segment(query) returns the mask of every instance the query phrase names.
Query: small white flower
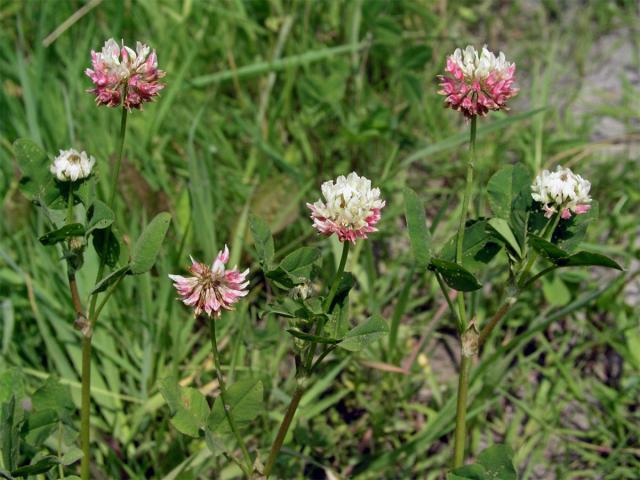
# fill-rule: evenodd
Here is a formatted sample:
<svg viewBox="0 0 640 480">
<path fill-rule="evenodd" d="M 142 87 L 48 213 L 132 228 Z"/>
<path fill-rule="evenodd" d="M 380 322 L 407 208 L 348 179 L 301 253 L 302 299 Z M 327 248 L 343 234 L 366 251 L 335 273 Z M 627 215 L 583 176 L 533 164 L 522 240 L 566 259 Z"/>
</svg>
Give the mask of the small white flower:
<svg viewBox="0 0 640 480">
<path fill-rule="evenodd" d="M 335 181 L 328 181 L 322 184 L 321 188 L 325 201 L 319 200 L 312 204 L 308 203 L 307 207 L 311 210 L 315 228 L 321 233 L 328 236 L 335 233 L 343 243 L 346 240 L 353 242 L 358 238 L 367 238 L 367 234 L 376 231 L 375 225 L 380 219 L 380 210 L 385 206 L 385 202 L 380 199 L 380 188 L 371 188 L 371 181 L 353 172 L 346 176 L 339 176 Z"/>
<path fill-rule="evenodd" d="M 571 217 L 571 212 L 578 215 L 588 212 L 591 206 L 591 198 L 589 195 L 591 184 L 579 175 L 575 174 L 569 169 L 558 166 L 555 172 L 544 170 L 541 174 L 537 176 L 532 186 L 532 199 L 543 204 L 543 208 L 546 217 L 550 217 L 560 210 L 562 219 L 567 219 Z"/>
<path fill-rule="evenodd" d="M 55 158 L 53 163 L 50 168 L 51 173 L 54 174 L 59 181 L 75 181 L 86 178 L 90 175 L 95 162 L 95 157 L 87 155 L 85 151 L 79 152 L 73 149 L 67 150 L 60 150 L 60 154 Z"/>
</svg>

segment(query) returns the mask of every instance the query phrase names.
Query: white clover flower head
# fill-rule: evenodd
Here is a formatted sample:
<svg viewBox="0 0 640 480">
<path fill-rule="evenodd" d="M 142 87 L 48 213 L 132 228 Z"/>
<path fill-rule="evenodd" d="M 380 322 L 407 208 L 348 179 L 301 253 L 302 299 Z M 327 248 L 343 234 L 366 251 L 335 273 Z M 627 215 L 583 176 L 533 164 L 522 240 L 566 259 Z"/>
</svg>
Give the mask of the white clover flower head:
<svg viewBox="0 0 640 480">
<path fill-rule="evenodd" d="M 371 188 L 371 181 L 353 172 L 346 177 L 341 175 L 334 181 L 328 181 L 322 184 L 321 189 L 325 201 L 321 199 L 312 204 L 307 202 L 307 206 L 312 212 L 313 227 L 320 233 L 326 236 L 336 234 L 341 242 L 348 241 L 355 243 L 356 238 L 367 238 L 367 234 L 376 231 L 375 225 L 381 218 L 380 210 L 385 206 L 385 201 L 381 200 L 379 188 Z"/>
<path fill-rule="evenodd" d="M 56 157 L 50 167 L 50 171 L 59 181 L 66 182 L 70 181 L 73 182 L 86 178 L 91 174 L 95 161 L 94 157 L 88 155 L 85 151 L 79 152 L 73 148 L 68 150 L 60 150 L 60 154 Z"/>
<path fill-rule="evenodd" d="M 571 217 L 572 213 L 578 215 L 586 213 L 591 209 L 591 198 L 589 194 L 591 183 L 579 175 L 575 174 L 568 168 L 559 167 L 553 172 L 546 170 L 536 177 L 532 186 L 532 198 L 536 201 L 542 203 L 546 218 L 551 217 L 555 212 L 560 212 L 563 219 L 567 219 Z"/>
<path fill-rule="evenodd" d="M 447 59 L 444 75 L 439 76 L 441 89 L 438 93 L 445 96 L 445 106 L 461 112 L 467 117 L 484 116 L 490 111 L 507 110 L 507 101 L 519 92 L 515 85 L 515 64 L 507 61 L 504 53 L 500 52 L 497 56 L 484 46 L 480 54 L 473 46 L 468 46 L 463 50 L 458 48 Z"/>
</svg>

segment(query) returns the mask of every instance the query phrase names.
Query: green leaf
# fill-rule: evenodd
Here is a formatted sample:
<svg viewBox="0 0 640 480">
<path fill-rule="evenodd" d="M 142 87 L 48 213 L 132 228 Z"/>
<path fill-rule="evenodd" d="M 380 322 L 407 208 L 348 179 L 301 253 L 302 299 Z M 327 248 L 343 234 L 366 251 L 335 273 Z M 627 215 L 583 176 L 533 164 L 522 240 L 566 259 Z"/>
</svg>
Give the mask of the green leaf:
<svg viewBox="0 0 640 480">
<path fill-rule="evenodd" d="M 567 252 L 571 253 L 576 250 L 585 237 L 587 230 L 589 224 L 598 218 L 599 210 L 598 202 L 594 200 L 591 205 L 590 209 L 587 213 L 579 215 L 574 215 L 568 220 L 561 219 L 552 237 L 552 242 Z"/>
<path fill-rule="evenodd" d="M 517 480 L 517 473 L 513 465 L 512 458 L 513 454 L 510 448 L 506 445 L 498 444 L 490 447 L 481 452 L 477 459 L 477 463 L 483 466 L 486 471 L 486 478 L 489 480 Z"/>
<path fill-rule="evenodd" d="M 313 265 L 317 262 L 320 257 L 320 253 L 319 249 L 310 247 L 301 247 L 288 255 L 284 258 L 276 269 L 266 273 L 267 277 L 273 280 L 285 288 L 290 288 L 296 285 L 304 282 L 304 280 L 310 278 Z"/>
<path fill-rule="evenodd" d="M 360 351 L 373 342 L 387 334 L 389 330 L 387 323 L 380 315 L 373 315 L 368 320 L 349 331 L 338 345 L 339 347 L 352 352 Z"/>
<path fill-rule="evenodd" d="M 519 244 L 514 235 L 507 221 L 501 218 L 492 218 L 487 222 L 512 249 L 516 254 L 518 258 L 522 258 L 522 253 Z"/>
<path fill-rule="evenodd" d="M 557 261 L 557 264 L 564 267 L 567 266 L 600 266 L 619 270 L 623 272 L 623 268 L 615 261 L 601 254 L 587 251 L 581 251 Z"/>
<path fill-rule="evenodd" d="M 72 223 L 64 226 L 56 230 L 48 232 L 40 237 L 39 240 L 44 246 L 53 245 L 66 239 L 66 238 L 80 236 L 84 235 L 85 231 L 83 225 L 79 223 Z"/>
<path fill-rule="evenodd" d="M 293 328 L 285 330 L 290 334 L 295 337 L 303 340 L 311 342 L 315 342 L 325 344 L 337 344 L 342 340 L 338 339 L 325 337 L 309 334 Z"/>
<path fill-rule="evenodd" d="M 62 456 L 61 463 L 66 466 L 73 465 L 71 464 L 75 463 L 83 457 L 83 451 L 76 447 L 72 447 Z M 70 477 L 66 477 L 67 479 Z"/>
<path fill-rule="evenodd" d="M 275 252 L 274 247 L 274 241 L 269 226 L 262 218 L 252 215 L 251 215 L 249 220 L 251 232 L 253 237 L 257 255 L 263 269 L 268 270 L 271 268 Z"/>
<path fill-rule="evenodd" d="M 54 410 L 59 418 L 63 419 L 71 415 L 75 412 L 75 406 L 72 399 L 69 386 L 61 384 L 58 380 L 53 377 L 49 377 L 34 393 L 31 400 L 33 409 L 35 411 Z"/>
<path fill-rule="evenodd" d="M 457 468 L 451 472 L 447 474 L 446 480 L 487 480 L 487 474 L 484 467 L 482 465 L 474 464 L 470 464 Z"/>
<path fill-rule="evenodd" d="M 301 247 L 285 257 L 280 264 L 280 267 L 292 276 L 308 278 L 312 265 L 320 258 L 320 249 L 309 247 Z"/>
<path fill-rule="evenodd" d="M 88 211 L 88 218 L 89 220 L 86 231 L 86 235 L 88 235 L 93 231 L 99 229 L 104 229 L 110 226 L 114 222 L 115 218 L 114 212 L 103 202 L 99 200 L 95 200 Z"/>
<path fill-rule="evenodd" d="M 20 431 L 23 424 L 23 414 L 22 410 L 19 406 L 15 396 L 12 395 L 9 400 L 0 404 L 0 450 L 2 457 L 4 467 L 10 470 L 14 469 L 17 465 L 20 449 Z"/>
<path fill-rule="evenodd" d="M 127 262 L 128 258 L 127 252 L 121 248 L 122 243 L 120 234 L 116 228 L 113 225 L 112 227 L 93 231 L 93 244 L 98 255 L 108 266 L 113 268 L 119 263 Z"/>
<path fill-rule="evenodd" d="M 197 438 L 200 436 L 200 430 L 205 426 L 207 417 L 209 416 L 209 407 L 203 394 L 198 390 L 193 388 L 180 386 L 176 377 L 171 377 L 163 379 L 159 383 L 159 390 L 167 403 L 171 411 L 171 423 L 177 430 L 186 435 Z"/>
<path fill-rule="evenodd" d="M 171 220 L 171 215 L 166 212 L 162 212 L 155 217 L 146 227 L 138 239 L 133 250 L 131 262 L 131 273 L 135 275 L 144 273 L 150 270 L 154 265 Z"/>
<path fill-rule="evenodd" d="M 2 469 L 0 469 L 0 479 L 5 480 L 13 480 L 16 478 L 12 476 L 9 471 Z"/>
<path fill-rule="evenodd" d="M 426 223 L 426 218 L 422 201 L 419 198 L 415 191 L 407 187 L 404 190 L 405 214 L 412 250 L 416 262 L 416 266 L 421 269 L 428 267 L 431 257 L 431 235 Z"/>
<path fill-rule="evenodd" d="M 534 250 L 542 256 L 547 259 L 554 263 L 555 263 L 560 259 L 567 257 L 569 254 L 563 250 L 552 243 L 540 237 L 533 235 L 529 235 L 529 243 Z"/>
<path fill-rule="evenodd" d="M 34 393 L 31 399 L 32 408 L 28 418 L 28 432 L 25 438 L 26 442 L 34 447 L 38 447 L 44 444 L 49 437 L 55 432 L 59 431 L 62 425 L 72 425 L 75 418 L 76 408 L 73 402 L 69 386 L 61 384 L 55 377 L 49 377 Z"/>
<path fill-rule="evenodd" d="M 624 270 L 618 263 L 606 256 L 595 252 L 581 251 L 574 254 L 570 254 L 552 243 L 533 235 L 529 235 L 529 244 L 541 255 L 548 260 L 560 267 L 585 266 L 600 266 L 620 270 Z"/>
<path fill-rule="evenodd" d="M 530 192 L 532 179 L 527 168 L 520 164 L 504 166 L 492 176 L 487 185 L 487 191 L 489 203 L 493 212 L 496 217 L 506 220 L 510 220 L 513 212 L 518 210 L 523 211 L 527 210 L 532 203 L 531 190 Z"/>
<path fill-rule="evenodd" d="M 480 270 L 493 259 L 500 250 L 501 246 L 494 237 L 493 229 L 489 229 L 489 223 L 485 220 L 471 220 L 466 223 L 463 242 L 462 266 L 471 272 Z M 452 263 L 456 263 L 456 253 L 457 233 L 446 243 L 440 255 L 441 259 Z"/>
<path fill-rule="evenodd" d="M 571 293 L 558 274 L 546 278 L 542 277 L 542 289 L 545 298 L 550 305 L 557 306 L 563 306 L 569 303 L 571 299 Z"/>
<path fill-rule="evenodd" d="M 54 456 L 45 456 L 39 460 L 35 463 L 30 465 L 21 467 L 16 469 L 11 472 L 12 476 L 17 477 L 27 477 L 27 476 L 40 474 L 48 472 L 50 469 L 59 464 L 58 458 Z"/>
<path fill-rule="evenodd" d="M 130 265 L 126 265 L 112 272 L 107 276 L 102 279 L 99 283 L 95 285 L 91 292 L 91 295 L 101 292 L 105 290 L 112 284 L 128 273 L 129 273 L 130 269 Z"/>
<path fill-rule="evenodd" d="M 8 401 L 14 396 L 19 400 L 23 399 L 25 395 L 25 384 L 24 377 L 20 369 L 16 367 L 11 367 L 0 373 L 0 404 Z"/>
<path fill-rule="evenodd" d="M 452 288 L 459 291 L 473 291 L 478 289 L 482 286 L 473 274 L 461 266 L 455 263 L 435 258 L 432 258 L 429 268 L 441 274 L 445 282 Z"/>
<path fill-rule="evenodd" d="M 36 144 L 30 140 L 26 139 L 17 139 L 13 145 L 15 154 L 18 165 L 22 173 L 20 181 L 20 188 L 23 193 L 28 199 L 44 205 L 49 205 L 55 201 L 61 195 L 54 177 L 49 170 L 50 162 L 45 152 Z"/>
<path fill-rule="evenodd" d="M 228 403 L 227 407 L 234 421 L 239 428 L 244 427 L 258 416 L 263 411 L 263 387 L 261 381 L 253 378 L 244 378 L 239 380 L 235 383 L 227 387 L 226 395 Z M 221 397 L 217 397 L 206 424 L 209 431 L 218 434 L 227 434 L 231 432 L 223 408 Z"/>
</svg>

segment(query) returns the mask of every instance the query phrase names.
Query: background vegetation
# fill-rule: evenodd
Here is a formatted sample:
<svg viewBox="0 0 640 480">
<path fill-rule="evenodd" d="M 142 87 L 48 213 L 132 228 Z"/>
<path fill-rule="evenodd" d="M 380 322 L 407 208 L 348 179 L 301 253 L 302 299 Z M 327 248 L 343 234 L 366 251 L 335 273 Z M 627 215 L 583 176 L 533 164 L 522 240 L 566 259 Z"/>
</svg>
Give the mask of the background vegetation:
<svg viewBox="0 0 640 480">
<path fill-rule="evenodd" d="M 471 379 L 470 455 L 499 440 L 515 449 L 515 463 L 523 479 L 636 479 L 640 470 L 640 352 L 638 262 L 640 160 L 640 16 L 637 1 L 419 1 L 410 0 L 296 1 L 273 0 L 177 1 L 4 1 L 0 5 L 0 156 L 0 230 L 1 371 L 16 366 L 24 372 L 29 393 L 51 374 L 64 380 L 79 406 L 80 341 L 73 325 L 65 269 L 53 250 L 41 248 L 33 232 L 45 233 L 45 221 L 19 193 L 11 143 L 18 137 L 30 137 L 52 154 L 72 146 L 97 156 L 102 188 L 107 188 L 109 162 L 115 152 L 119 112 L 94 106 L 85 74 L 91 49 L 99 49 L 107 38 L 146 42 L 155 47 L 168 84 L 159 101 L 130 116 L 117 217 L 127 219 L 122 230 L 134 233 L 159 210 L 171 210 L 174 220 L 155 271 L 121 286 L 95 332 L 94 397 L 95 478 L 231 478 L 239 471 L 222 457 L 211 456 L 203 440 L 187 440 L 169 425 L 169 410 L 158 392 L 158 381 L 172 373 L 212 398 L 218 393 L 204 326 L 177 302 L 167 274 L 182 271 L 190 255 L 209 260 L 226 241 L 232 249 L 232 262 L 253 266 L 252 293 L 235 314 L 222 317 L 222 356 L 230 377 L 259 376 L 265 385 L 265 410 L 250 431 L 250 447 L 265 457 L 293 388 L 292 340 L 279 320 L 260 314 L 270 293 L 258 270 L 247 225 L 249 211 L 269 220 L 280 256 L 303 242 L 324 242 L 312 231 L 304 203 L 316 199 L 321 181 L 355 169 L 382 187 L 387 202 L 379 233 L 358 244 L 349 266 L 359 280 L 350 311 L 354 324 L 375 312 L 402 319 L 397 337 L 348 360 L 337 351 L 314 388 L 306 393 L 294 430 L 276 469 L 282 478 L 442 478 L 451 454 L 448 440 L 453 427 L 457 353 L 454 325 L 432 275 L 413 271 L 402 212 L 402 187 L 409 184 L 424 199 L 435 240 L 441 244 L 454 233 L 463 180 L 466 131 L 459 115 L 443 109 L 436 78 L 453 48 L 470 43 L 503 51 L 517 64 L 520 92 L 508 114 L 480 120 L 477 177 L 481 186 L 500 165 L 520 161 L 535 171 L 563 163 L 592 181 L 602 218 L 590 228 L 588 248 L 613 256 L 626 268 L 626 273 L 562 271 L 522 299 L 487 346 L 490 351 Z M 474 312 L 480 322 L 495 310 L 501 291 L 475 297 Z M 79 283 L 90 286 L 98 264 L 91 250 Z M 340 249 L 332 242 L 323 263 L 329 278 Z M 479 195 L 474 211 L 486 212 L 486 201 Z M 80 12 L 72 26 L 64 23 L 75 12 Z M 491 269 L 483 282 L 491 286 Z"/>
</svg>

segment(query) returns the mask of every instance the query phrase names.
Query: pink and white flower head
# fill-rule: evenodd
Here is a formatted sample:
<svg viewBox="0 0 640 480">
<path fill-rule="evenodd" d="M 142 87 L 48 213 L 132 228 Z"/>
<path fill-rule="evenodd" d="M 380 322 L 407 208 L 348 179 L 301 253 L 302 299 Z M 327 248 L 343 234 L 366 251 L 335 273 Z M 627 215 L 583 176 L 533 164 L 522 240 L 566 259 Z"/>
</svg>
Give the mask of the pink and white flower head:
<svg viewBox="0 0 640 480">
<path fill-rule="evenodd" d="M 556 171 L 552 172 L 545 170 L 535 178 L 532 188 L 532 198 L 536 201 L 542 203 L 546 218 L 550 218 L 555 212 L 560 212 L 562 219 L 569 219 L 572 213 L 578 215 L 586 213 L 591 209 L 591 200 L 589 193 L 591 186 L 590 182 L 584 179 L 579 175 L 575 174 L 569 169 L 558 166 Z"/>
<path fill-rule="evenodd" d="M 216 259 L 211 266 L 196 261 L 192 258 L 192 264 L 189 269 L 193 276 L 185 277 L 178 275 L 169 275 L 176 289 L 184 304 L 193 307 L 196 317 L 204 312 L 210 316 L 220 317 L 222 310 L 233 310 L 233 305 L 248 293 L 247 287 L 250 282 L 246 280 L 250 269 L 240 273 L 236 267 L 227 270 L 225 266 L 229 259 L 229 251 L 226 244 L 224 250 L 219 252 Z"/>
<path fill-rule="evenodd" d="M 379 188 L 371 188 L 371 181 L 353 172 L 346 176 L 339 176 L 335 181 L 328 181 L 322 184 L 321 188 L 325 201 L 319 200 L 312 204 L 307 202 L 307 206 L 312 212 L 313 227 L 320 233 L 326 236 L 336 234 L 341 242 L 348 241 L 355 243 L 356 238 L 367 238 L 367 234 L 376 231 L 375 225 L 381 218 L 381 210 L 385 205 L 385 201 L 381 200 Z"/>
<path fill-rule="evenodd" d="M 461 112 L 467 117 L 484 116 L 491 110 L 506 110 L 506 103 L 508 99 L 516 95 L 518 90 L 514 85 L 515 64 L 507 62 L 504 53 L 500 52 L 498 57 L 484 46 L 480 54 L 473 46 L 468 46 L 463 50 L 458 48 L 447 59 L 445 71 L 448 75 L 439 76 L 441 89 L 438 93 L 445 96 L 445 106 Z"/>
<path fill-rule="evenodd" d="M 74 149 L 60 150 L 60 154 L 56 157 L 50 167 L 50 171 L 60 182 L 74 182 L 86 178 L 90 176 L 95 162 L 95 158 L 87 154 L 85 151 L 79 152 Z"/>
<path fill-rule="evenodd" d="M 96 104 L 111 107 L 117 107 L 122 104 L 129 110 L 134 109 L 141 109 L 143 103 L 151 101 L 165 85 L 158 81 L 165 76 L 165 72 L 158 69 L 156 52 L 147 45 L 137 42 L 135 51 L 123 44 L 121 48 L 114 39 L 108 39 L 100 52 L 91 51 L 93 69 L 86 69 L 85 74 L 90 77 L 96 87 L 87 91 L 96 95 Z"/>
</svg>

